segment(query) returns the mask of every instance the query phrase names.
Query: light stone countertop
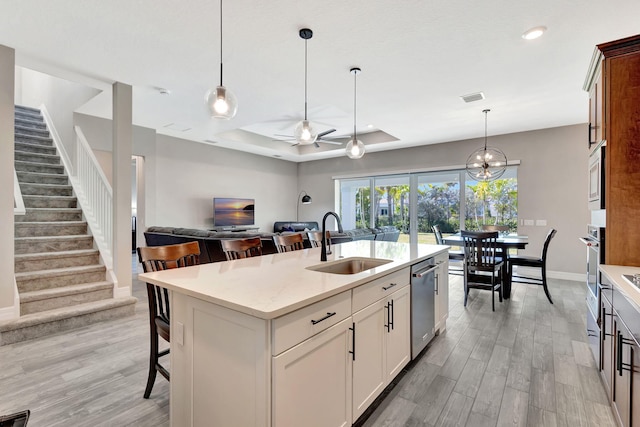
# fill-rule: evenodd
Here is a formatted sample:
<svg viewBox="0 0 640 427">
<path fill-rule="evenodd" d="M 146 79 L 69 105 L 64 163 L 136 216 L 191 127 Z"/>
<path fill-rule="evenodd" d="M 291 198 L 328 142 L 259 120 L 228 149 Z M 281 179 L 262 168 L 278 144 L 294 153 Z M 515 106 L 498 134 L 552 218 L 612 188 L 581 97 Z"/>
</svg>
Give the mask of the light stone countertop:
<svg viewBox="0 0 640 427">
<path fill-rule="evenodd" d="M 640 274 L 640 267 L 623 266 L 615 265 L 600 265 L 600 271 L 606 275 L 628 299 L 638 307 L 640 307 L 640 289 L 628 281 L 623 275 L 627 275 Z"/>
<path fill-rule="evenodd" d="M 329 262 L 350 257 L 383 258 L 393 262 L 359 273 L 347 275 L 318 272 L 305 268 L 320 264 L 320 248 L 308 249 L 285 253 L 266 255 L 238 260 L 213 263 L 164 271 L 139 274 L 139 280 L 155 284 L 196 298 L 263 319 L 272 319 L 368 282 L 448 250 L 448 246 L 369 241 L 363 240 L 330 246 L 333 253 L 327 256 Z"/>
</svg>

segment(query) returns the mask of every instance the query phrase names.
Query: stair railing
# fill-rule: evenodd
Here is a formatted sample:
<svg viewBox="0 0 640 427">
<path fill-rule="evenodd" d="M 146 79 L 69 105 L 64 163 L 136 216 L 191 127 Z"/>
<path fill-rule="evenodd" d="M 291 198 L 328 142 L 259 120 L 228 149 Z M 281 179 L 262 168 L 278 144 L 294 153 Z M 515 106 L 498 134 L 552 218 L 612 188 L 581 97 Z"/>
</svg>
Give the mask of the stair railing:
<svg viewBox="0 0 640 427">
<path fill-rule="evenodd" d="M 64 147 L 45 106 L 41 105 L 41 111 L 65 168 L 69 174 L 69 179 L 97 246 L 109 275 L 114 279 L 113 268 L 113 202 L 112 189 L 82 131 L 78 126 L 74 126 L 76 137 L 76 148 L 75 159 L 71 159 Z"/>
<path fill-rule="evenodd" d="M 26 210 L 25 206 L 18 180 L 17 173 L 14 166 L 14 215 L 26 215 Z"/>
</svg>

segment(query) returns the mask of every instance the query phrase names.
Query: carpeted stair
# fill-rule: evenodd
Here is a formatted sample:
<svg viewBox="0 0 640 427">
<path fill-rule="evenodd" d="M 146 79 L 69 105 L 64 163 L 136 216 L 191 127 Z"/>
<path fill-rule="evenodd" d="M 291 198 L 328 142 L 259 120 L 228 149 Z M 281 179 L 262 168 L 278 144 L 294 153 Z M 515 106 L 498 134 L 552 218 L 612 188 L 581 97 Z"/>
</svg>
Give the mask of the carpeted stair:
<svg viewBox="0 0 640 427">
<path fill-rule="evenodd" d="M 133 315 L 136 301 L 133 297 L 113 298 L 113 283 L 107 280 L 106 270 L 99 260 L 99 254 L 88 231 L 67 176 L 39 110 L 26 107 L 15 106 L 15 166 L 27 214 L 15 216 L 15 276 L 20 298 L 20 318 L 0 322 L 0 346 L 79 327 L 99 321 Z"/>
</svg>

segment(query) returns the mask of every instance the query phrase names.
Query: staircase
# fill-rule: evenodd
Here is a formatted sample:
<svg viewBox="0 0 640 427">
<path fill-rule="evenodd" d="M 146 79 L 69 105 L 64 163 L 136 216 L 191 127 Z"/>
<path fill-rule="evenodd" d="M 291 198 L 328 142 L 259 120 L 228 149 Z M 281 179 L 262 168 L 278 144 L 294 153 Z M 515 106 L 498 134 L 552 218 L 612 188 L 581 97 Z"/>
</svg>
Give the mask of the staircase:
<svg viewBox="0 0 640 427">
<path fill-rule="evenodd" d="M 67 176 L 39 110 L 20 106 L 15 106 L 15 166 L 27 214 L 15 216 L 15 276 L 20 298 L 20 318 L 0 322 L 0 345 L 5 345 L 79 327 L 96 322 L 134 314 L 136 297 L 113 298 L 113 283 L 107 280 L 106 267 L 100 264 L 99 255 L 77 203 Z"/>
</svg>

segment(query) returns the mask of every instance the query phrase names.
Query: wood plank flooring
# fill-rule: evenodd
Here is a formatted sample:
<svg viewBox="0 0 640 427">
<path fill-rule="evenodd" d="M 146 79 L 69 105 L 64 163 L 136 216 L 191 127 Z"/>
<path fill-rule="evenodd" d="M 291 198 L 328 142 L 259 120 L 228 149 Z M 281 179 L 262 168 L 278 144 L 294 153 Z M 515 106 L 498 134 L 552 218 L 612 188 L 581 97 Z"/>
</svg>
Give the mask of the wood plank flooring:
<svg viewBox="0 0 640 427">
<path fill-rule="evenodd" d="M 462 306 L 462 285 L 460 276 L 450 276 L 450 314 L 447 332 L 437 337 L 422 356 L 416 361 L 368 418 L 359 423 L 365 427 L 414 426 L 616 426 L 585 337 L 585 287 L 583 283 L 553 280 L 550 287 L 555 304 L 549 304 L 541 288 L 533 285 L 515 284 L 511 301 L 496 304 L 496 313 L 491 312 L 490 292 L 471 290 L 468 308 Z M 139 300 L 134 317 L 92 325 L 72 332 L 0 347 L 0 415 L 31 409 L 30 426 L 169 426 L 169 383 L 158 375 L 150 400 L 142 399 L 148 367 L 148 329 L 146 291 L 143 283 L 134 280 L 134 294 Z"/>
<path fill-rule="evenodd" d="M 460 276 L 450 276 L 450 313 L 446 333 L 436 337 L 424 354 L 409 367 L 395 387 L 366 420 L 359 423 L 364 427 L 419 426 L 525 426 L 530 427 L 545 426 L 562 427 L 585 426 L 600 427 L 616 425 L 587 342 L 585 330 L 586 323 L 585 285 L 579 282 L 551 280 L 550 289 L 555 304 L 549 303 L 540 286 L 515 283 L 511 300 L 496 304 L 496 312 L 491 312 L 490 292 L 472 290 L 467 308 L 463 307 L 462 280 Z"/>
</svg>

